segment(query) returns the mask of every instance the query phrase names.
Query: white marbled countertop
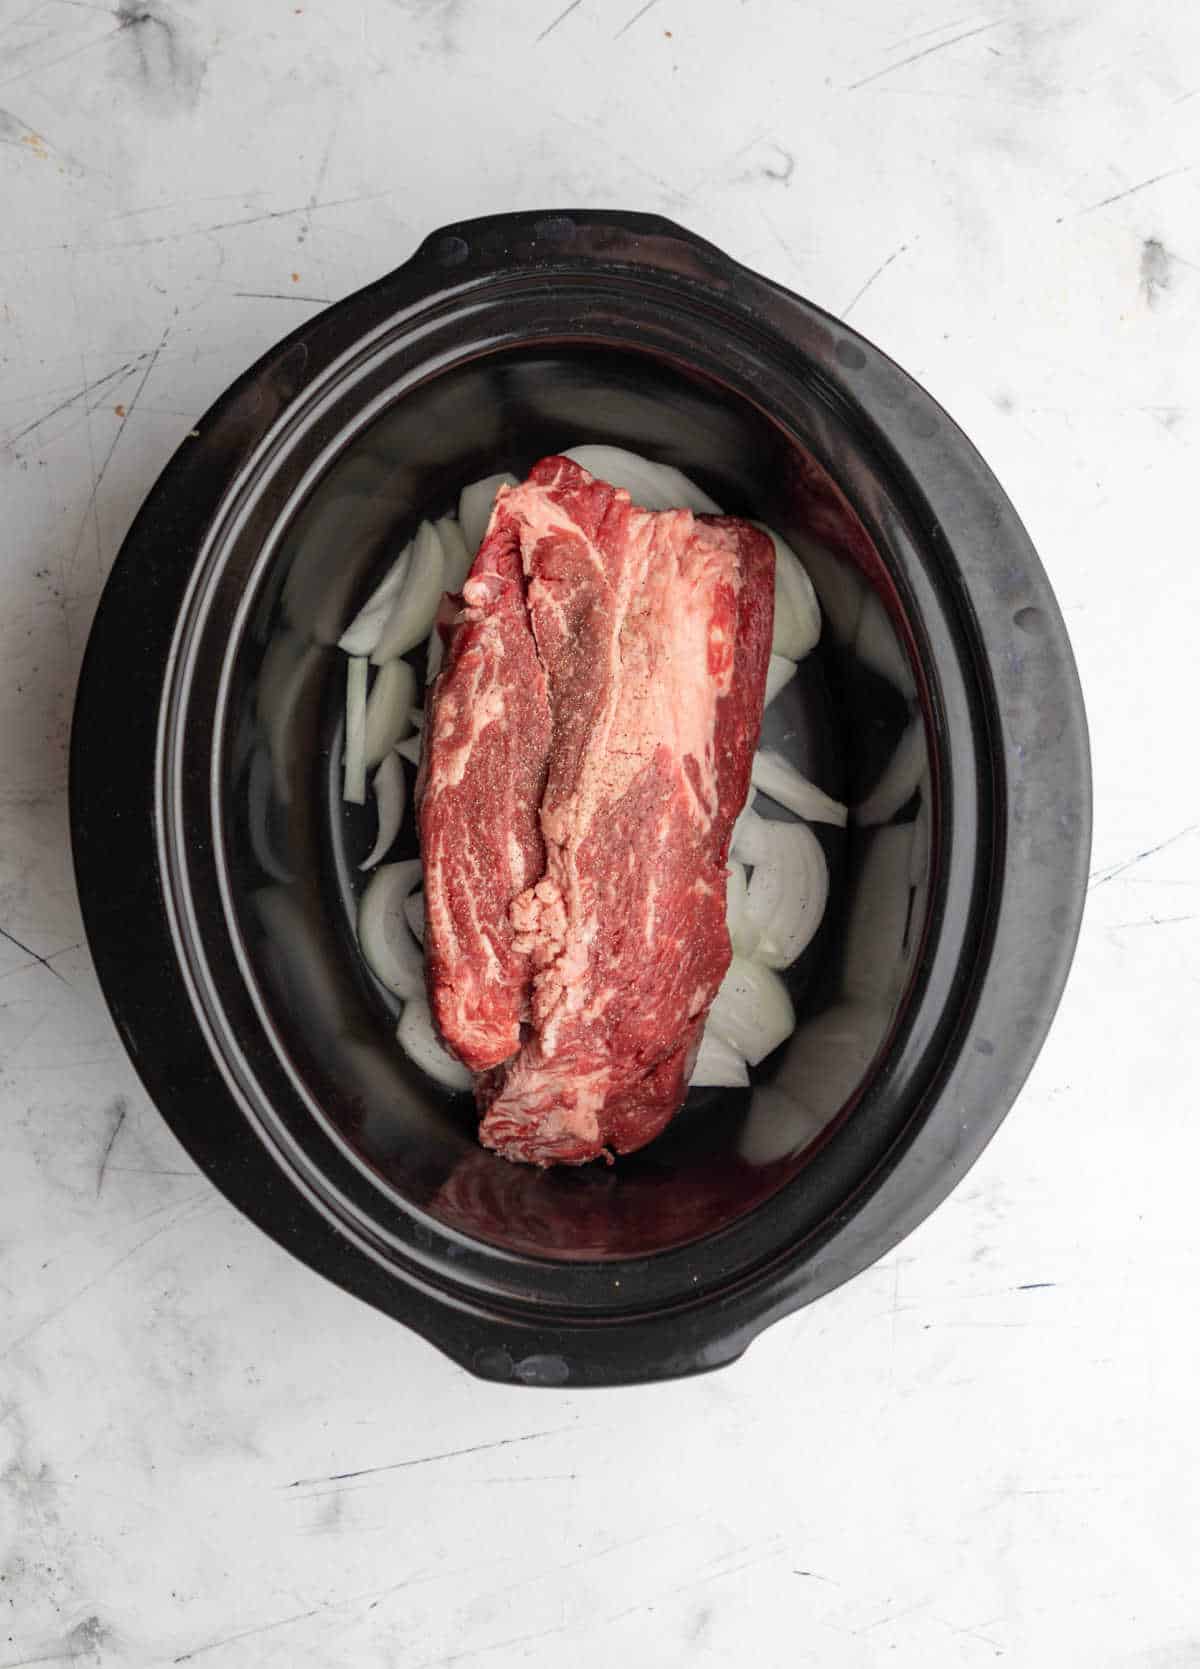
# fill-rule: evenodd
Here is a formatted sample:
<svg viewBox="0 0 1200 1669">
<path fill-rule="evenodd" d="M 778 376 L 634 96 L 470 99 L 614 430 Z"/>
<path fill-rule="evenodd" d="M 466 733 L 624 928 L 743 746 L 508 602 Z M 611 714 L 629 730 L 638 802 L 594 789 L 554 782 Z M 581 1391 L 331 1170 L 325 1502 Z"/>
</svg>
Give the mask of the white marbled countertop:
<svg viewBox="0 0 1200 1669">
<path fill-rule="evenodd" d="M 1200 813 L 1192 678 L 1200 597 L 1195 504 L 1200 457 L 1200 8 L 1174 0 L 1021 0 L 960 12 L 914 0 L 649 0 L 303 0 L 0 0 L 0 1664 L 295 1666 L 805 1664 L 1183 1669 L 1200 1663 L 1197 1177 L 1200 1173 Z M 974 437 L 1020 507 L 1064 605 L 1090 706 L 1096 782 L 1095 879 L 1076 968 L 1054 1032 L 1017 1107 L 967 1182 L 891 1258 L 764 1336 L 734 1368 L 694 1382 L 610 1393 L 535 1393 L 480 1385 L 410 1334 L 296 1265 L 201 1180 L 140 1089 L 101 1003 L 81 936 L 65 831 L 66 744 L 74 678 L 98 592 L 137 504 L 182 436 L 232 377 L 299 320 L 398 263 L 433 225 L 498 208 L 583 204 L 661 210 L 858 325 L 926 384 Z"/>
</svg>

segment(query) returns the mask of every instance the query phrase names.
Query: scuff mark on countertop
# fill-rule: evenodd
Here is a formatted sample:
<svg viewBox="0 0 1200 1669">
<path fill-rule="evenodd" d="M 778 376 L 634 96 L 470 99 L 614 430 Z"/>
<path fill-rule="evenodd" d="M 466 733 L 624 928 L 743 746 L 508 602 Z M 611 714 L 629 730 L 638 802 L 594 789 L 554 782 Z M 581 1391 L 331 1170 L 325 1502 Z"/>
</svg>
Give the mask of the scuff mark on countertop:
<svg viewBox="0 0 1200 1669">
<path fill-rule="evenodd" d="M 176 15 L 159 0 L 119 0 L 113 14 L 118 23 L 112 48 L 114 69 L 134 95 L 168 113 L 179 108 L 189 108 L 196 103 L 208 64 L 195 42 L 191 24 Z"/>
</svg>

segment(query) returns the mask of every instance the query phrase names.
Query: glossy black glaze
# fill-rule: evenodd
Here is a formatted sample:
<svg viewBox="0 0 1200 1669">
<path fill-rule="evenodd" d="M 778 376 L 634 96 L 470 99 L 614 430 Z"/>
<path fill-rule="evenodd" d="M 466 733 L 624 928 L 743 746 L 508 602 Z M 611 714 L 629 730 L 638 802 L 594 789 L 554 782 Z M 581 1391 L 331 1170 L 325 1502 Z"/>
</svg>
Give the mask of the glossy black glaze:
<svg viewBox="0 0 1200 1669">
<path fill-rule="evenodd" d="M 437 232 L 398 273 L 323 314 L 264 359 L 221 400 L 163 474 L 131 532 L 105 592 L 85 664 L 72 744 L 72 831 L 89 939 L 118 1028 L 153 1097 L 196 1159 L 239 1207 L 316 1269 L 411 1325 L 480 1375 L 535 1384 L 624 1382 L 693 1372 L 735 1357 L 762 1326 L 867 1265 L 901 1238 L 960 1179 L 1010 1105 L 1047 1030 L 1070 961 L 1085 889 L 1090 807 L 1085 721 L 1067 639 L 1046 579 L 1010 504 L 967 440 L 919 387 L 855 333 L 669 223 L 641 216 L 587 212 L 503 217 Z M 326 645 L 414 519 L 449 508 L 461 483 L 581 439 L 615 441 L 680 464 L 732 510 L 761 515 L 792 537 L 817 536 L 876 597 L 911 656 L 910 702 L 830 640 L 786 696 L 773 739 L 835 792 L 866 790 L 911 710 L 925 721 L 930 880 L 905 889 L 910 950 L 882 997 L 841 996 L 855 933 L 887 934 L 862 903 L 874 832 L 827 837 L 835 878 L 829 922 L 795 975 L 801 1030 L 757 1072 L 754 1092 L 699 1092 L 666 1136 L 615 1170 L 539 1175 L 478 1150 L 465 1111 L 421 1078 L 390 1042 L 391 1011 L 356 957 L 350 923 L 363 833 L 336 794 L 339 656 Z M 300 670 L 296 748 L 270 794 L 267 866 L 248 828 L 246 782 L 262 737 L 263 659 L 295 648 Z M 309 580 L 304 531 L 334 499 L 338 564 Z"/>
</svg>

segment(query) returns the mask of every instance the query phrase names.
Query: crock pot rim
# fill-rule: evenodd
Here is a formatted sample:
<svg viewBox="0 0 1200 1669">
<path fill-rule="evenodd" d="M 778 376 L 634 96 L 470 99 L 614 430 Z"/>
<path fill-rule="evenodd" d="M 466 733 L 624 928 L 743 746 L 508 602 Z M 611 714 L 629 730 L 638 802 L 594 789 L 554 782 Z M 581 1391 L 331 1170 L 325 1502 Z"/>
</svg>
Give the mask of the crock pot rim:
<svg viewBox="0 0 1200 1669">
<path fill-rule="evenodd" d="M 874 1261 L 949 1191 L 1000 1123 L 1040 1045 L 1066 976 L 1082 906 L 1087 863 L 1089 795 L 1086 728 L 1069 645 L 1048 584 L 1014 512 L 968 441 L 915 384 L 854 332 L 668 222 L 652 217 L 589 210 L 485 218 L 434 232 L 404 267 L 295 332 L 234 384 L 164 472 L 130 532 L 101 604 L 82 675 L 72 742 L 72 827 L 85 919 L 106 998 L 146 1085 L 193 1155 L 240 1208 L 310 1264 L 412 1325 L 478 1373 L 532 1383 L 634 1381 L 697 1370 L 736 1355 L 762 1325 Z M 100 741 L 115 698 L 123 711 L 141 713 L 165 662 L 168 610 L 156 622 L 131 580 L 135 565 L 145 592 L 145 552 L 162 549 L 164 534 L 178 515 L 178 491 L 203 471 L 212 480 L 250 449 L 334 358 L 331 331 L 344 343 L 360 340 L 369 317 L 386 322 L 413 297 L 443 289 L 449 260 L 456 290 L 509 268 L 561 267 L 567 242 L 575 260 L 634 266 L 664 250 L 743 309 L 785 309 L 831 346 L 821 371 L 839 399 L 867 406 L 885 439 L 928 497 L 976 488 L 978 526 L 1022 568 L 1015 590 L 1011 567 L 998 597 L 983 560 L 962 579 L 985 635 L 994 627 L 998 767 L 1007 779 L 1009 816 L 1054 791 L 1074 808 L 1073 822 L 1042 842 L 1041 858 L 1007 879 L 995 915 L 992 957 L 1020 955 L 1027 978 L 1015 1002 L 1010 967 L 988 1006 L 981 993 L 942 1088 L 940 1102 L 874 1194 L 805 1265 L 774 1269 L 749 1287 L 673 1315 L 575 1330 L 474 1315 L 444 1290 L 415 1281 L 401 1289 L 363 1250 L 300 1221 L 304 1208 L 228 1101 L 185 1001 L 175 1003 L 173 1036 L 197 1075 L 181 1086 L 147 1016 L 146 985 L 169 958 L 158 875 L 145 882 L 148 917 L 140 956 L 113 941 L 112 913 L 99 894 L 111 881 L 112 835 L 154 842 L 144 736 L 128 750 L 129 766 L 102 780 Z M 1014 614 L 1036 623 L 1037 657 L 1051 664 L 1062 723 L 1051 737 L 1030 704 L 1045 704 L 1045 692 L 1023 691 L 1001 649 L 1012 639 Z M 97 700 L 99 679 L 109 677 L 135 608 L 158 649 L 125 668 L 124 688 Z M 928 447 L 927 421 L 937 421 L 941 447 L 953 451 L 957 474 L 948 486 L 936 480 L 939 452 Z M 905 397 L 873 402 L 861 373 L 882 370 Z M 1010 1009 L 1012 1025 L 1002 1047 L 1003 1088 L 987 1035 Z M 1029 969 L 1029 933 L 1035 921 L 1043 928 L 1036 968 Z M 154 589 L 179 594 L 188 576 L 175 571 Z M 1021 831 L 1008 828 L 1008 852 L 1021 854 Z M 1051 897 L 1059 913 L 1052 936 L 1044 934 Z"/>
</svg>

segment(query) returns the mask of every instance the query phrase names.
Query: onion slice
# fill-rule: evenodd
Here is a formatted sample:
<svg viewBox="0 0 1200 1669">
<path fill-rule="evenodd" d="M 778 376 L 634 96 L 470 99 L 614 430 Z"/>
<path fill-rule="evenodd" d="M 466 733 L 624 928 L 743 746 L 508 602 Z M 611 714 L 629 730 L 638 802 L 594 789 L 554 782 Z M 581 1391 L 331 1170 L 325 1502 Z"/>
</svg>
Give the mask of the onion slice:
<svg viewBox="0 0 1200 1669">
<path fill-rule="evenodd" d="M 442 547 L 436 531 L 429 522 L 422 522 L 414 539 L 411 558 L 403 583 L 393 601 L 390 613 L 371 658 L 377 666 L 409 652 L 427 636 L 432 626 L 442 593 Z"/>
<path fill-rule="evenodd" d="M 409 894 L 404 901 L 404 911 L 407 922 L 415 938 L 423 944 L 425 931 L 425 903 L 423 891 L 416 891 Z"/>
<path fill-rule="evenodd" d="M 761 750 L 753 757 L 751 778 L 754 786 L 770 798 L 800 816 L 812 821 L 825 822 L 844 828 L 847 821 L 846 807 L 833 799 L 812 783 L 780 754 L 767 750 Z"/>
<path fill-rule="evenodd" d="M 473 555 L 467 544 L 462 528 L 456 517 L 447 515 L 441 518 L 435 523 L 443 555 L 443 591 L 454 593 L 460 592 L 472 565 Z"/>
<path fill-rule="evenodd" d="M 796 661 L 804 658 L 818 643 L 821 629 L 821 612 L 812 583 L 800 560 L 792 549 L 773 529 L 760 522 L 754 524 L 770 537 L 775 550 L 775 605 L 772 654 Z"/>
<path fill-rule="evenodd" d="M 731 846 L 734 855 L 745 864 L 753 865 L 765 861 L 770 852 L 769 837 L 770 820 L 763 817 L 748 804 L 735 824 Z"/>
<path fill-rule="evenodd" d="M 380 764 L 398 741 L 408 734 L 411 727 L 411 707 L 416 689 L 416 678 L 413 669 L 406 661 L 398 659 L 384 664 L 377 674 L 367 702 L 365 721 L 365 762 L 368 770 Z"/>
<path fill-rule="evenodd" d="M 343 798 L 349 802 L 362 805 L 365 801 L 366 779 L 365 733 L 368 662 L 364 657 L 349 657 L 347 667 L 346 727 Z"/>
<path fill-rule="evenodd" d="M 764 710 L 773 702 L 785 686 L 795 675 L 797 669 L 796 662 L 784 656 L 772 653 L 769 660 L 765 687 Z"/>
<path fill-rule="evenodd" d="M 456 1091 L 470 1090 L 473 1083 L 472 1074 L 464 1065 L 446 1052 L 436 1033 L 428 1003 L 421 997 L 407 1002 L 397 1030 L 397 1040 L 412 1061 L 428 1075 L 447 1088 Z"/>
<path fill-rule="evenodd" d="M 711 1087 L 746 1087 L 749 1083 L 749 1074 L 746 1062 L 733 1048 L 710 1030 L 706 1029 L 697 1054 L 695 1064 L 689 1081 L 692 1088 Z"/>
<path fill-rule="evenodd" d="M 403 586 L 411 563 L 412 547 L 411 541 L 400 553 L 385 576 L 338 641 L 338 647 L 348 654 L 370 656 L 374 651 L 389 617 L 393 603 Z"/>
<path fill-rule="evenodd" d="M 419 768 L 421 760 L 423 736 L 422 732 L 418 731 L 403 740 L 397 743 L 394 750 L 396 754 L 410 762 L 413 766 Z"/>
<path fill-rule="evenodd" d="M 458 508 L 458 522 L 469 554 L 472 560 L 480 547 L 490 520 L 497 491 L 502 486 L 518 486 L 517 478 L 506 472 L 488 477 L 467 486 L 461 491 Z"/>
<path fill-rule="evenodd" d="M 826 547 L 808 537 L 797 535 L 793 541 L 814 584 L 822 612 L 835 641 L 845 644 L 853 642 L 862 612 L 866 588 L 864 580 L 849 561 L 841 559 Z"/>
<path fill-rule="evenodd" d="M 403 768 L 396 754 L 392 751 L 384 757 L 372 781 L 377 808 L 378 824 L 376 839 L 370 854 L 358 867 L 363 871 L 374 868 L 389 851 L 399 833 L 406 802 L 406 789 Z"/>
<path fill-rule="evenodd" d="M 828 896 L 828 867 L 820 842 L 806 823 L 760 820 L 761 854 L 756 861 L 748 887 L 743 926 L 747 954 L 771 968 L 780 969 L 790 966 L 810 944 L 823 918 Z"/>
<path fill-rule="evenodd" d="M 709 1011 L 708 1025 L 716 1035 L 752 1065 L 756 1065 L 791 1034 L 795 1025 L 795 1015 L 787 989 L 776 973 L 763 965 L 735 956 Z"/>
<path fill-rule="evenodd" d="M 875 785 L 854 810 L 855 821 L 861 825 L 870 826 L 886 823 L 909 801 L 924 779 L 927 767 L 926 739 L 923 720 L 919 712 L 912 716 Z"/>
<path fill-rule="evenodd" d="M 726 921 L 733 953 L 737 955 L 752 955 L 757 934 L 749 928 L 746 920 L 747 902 L 747 881 L 745 867 L 735 859 L 731 859 L 728 865 L 728 874 L 726 892 Z"/>
<path fill-rule="evenodd" d="M 766 822 L 753 807 L 754 791 L 751 787 L 747 800 L 734 824 L 731 834 L 730 848 L 732 855 L 744 863 L 751 864 L 756 861 L 752 849 L 755 844 L 755 833 L 757 825 Z"/>
<path fill-rule="evenodd" d="M 370 969 L 387 989 L 404 999 L 423 998 L 425 989 L 423 956 L 407 925 L 403 909 L 404 900 L 421 877 L 420 859 L 411 859 L 380 867 L 367 885 L 359 905 L 357 927 L 360 949 Z"/>
<path fill-rule="evenodd" d="M 685 508 L 697 513 L 721 514 L 720 508 L 698 485 L 672 466 L 655 463 L 622 448 L 596 444 L 586 444 L 570 448 L 563 455 L 573 460 L 595 477 L 628 493 L 636 506 L 653 511 Z"/>
</svg>

